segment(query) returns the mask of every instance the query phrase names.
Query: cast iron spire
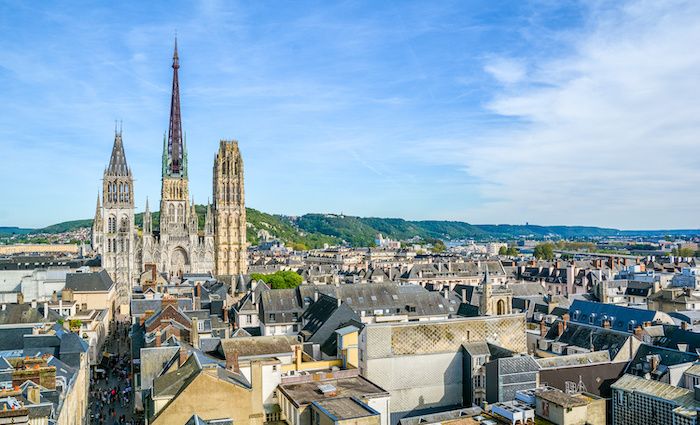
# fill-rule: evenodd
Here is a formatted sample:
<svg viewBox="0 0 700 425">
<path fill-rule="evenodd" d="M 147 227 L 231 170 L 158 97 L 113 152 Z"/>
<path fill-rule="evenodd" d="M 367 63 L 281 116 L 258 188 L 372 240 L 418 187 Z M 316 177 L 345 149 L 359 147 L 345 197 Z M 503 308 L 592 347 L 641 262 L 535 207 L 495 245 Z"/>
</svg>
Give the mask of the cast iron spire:
<svg viewBox="0 0 700 425">
<path fill-rule="evenodd" d="M 167 146 L 169 163 L 166 170 L 168 175 L 180 175 L 185 167 L 183 155 L 183 141 L 180 106 L 179 85 L 178 73 L 179 65 L 179 61 L 177 47 L 177 38 L 175 38 L 175 43 L 172 66 L 173 70 L 173 76 L 171 102 L 170 117 L 168 136 L 168 144 Z"/>
</svg>

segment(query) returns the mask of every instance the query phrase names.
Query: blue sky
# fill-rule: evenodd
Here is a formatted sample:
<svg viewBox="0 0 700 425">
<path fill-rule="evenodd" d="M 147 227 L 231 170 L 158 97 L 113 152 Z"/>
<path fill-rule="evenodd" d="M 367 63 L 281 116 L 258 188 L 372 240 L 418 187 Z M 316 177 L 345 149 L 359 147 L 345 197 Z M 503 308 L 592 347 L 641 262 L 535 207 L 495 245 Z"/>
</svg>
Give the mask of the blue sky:
<svg viewBox="0 0 700 425">
<path fill-rule="evenodd" d="M 328 212 L 413 219 L 454 219 L 477 223 L 585 224 L 626 228 L 699 228 L 700 59 L 695 44 L 700 37 L 700 3 L 692 1 L 621 1 L 563 2 L 555 0 L 496 2 L 486 0 L 445 2 L 126 2 L 48 2 L 0 1 L 0 225 L 41 226 L 65 220 L 91 217 L 102 172 L 109 159 L 115 120 L 122 120 L 126 155 L 135 176 L 137 211 L 142 211 L 147 195 L 154 206 L 159 201 L 161 140 L 167 131 L 173 35 L 177 29 L 180 51 L 183 125 L 187 135 L 191 192 L 199 204 L 211 196 L 212 161 L 220 138 L 239 140 L 245 160 L 247 205 L 268 212 L 294 215 L 309 212 Z"/>
</svg>

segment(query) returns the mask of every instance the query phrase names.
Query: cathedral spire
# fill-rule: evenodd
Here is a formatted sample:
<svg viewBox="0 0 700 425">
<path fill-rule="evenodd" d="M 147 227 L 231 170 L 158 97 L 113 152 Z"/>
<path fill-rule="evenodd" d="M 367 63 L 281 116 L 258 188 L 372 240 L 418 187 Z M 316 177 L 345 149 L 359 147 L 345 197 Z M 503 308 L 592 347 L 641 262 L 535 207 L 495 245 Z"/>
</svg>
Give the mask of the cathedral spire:
<svg viewBox="0 0 700 425">
<path fill-rule="evenodd" d="M 130 170 L 127 163 L 122 140 L 122 132 L 120 127 L 118 128 L 115 123 L 115 135 L 114 142 L 109 164 L 105 173 L 106 175 L 115 176 L 130 176 Z"/>
<path fill-rule="evenodd" d="M 185 165 L 185 161 L 183 145 L 183 140 L 181 118 L 178 71 L 179 67 L 179 58 L 177 48 L 177 38 L 175 38 L 175 43 L 172 66 L 173 72 L 171 102 L 169 125 L 167 147 L 168 162 L 166 172 L 169 176 L 179 176 L 184 171 Z"/>
</svg>

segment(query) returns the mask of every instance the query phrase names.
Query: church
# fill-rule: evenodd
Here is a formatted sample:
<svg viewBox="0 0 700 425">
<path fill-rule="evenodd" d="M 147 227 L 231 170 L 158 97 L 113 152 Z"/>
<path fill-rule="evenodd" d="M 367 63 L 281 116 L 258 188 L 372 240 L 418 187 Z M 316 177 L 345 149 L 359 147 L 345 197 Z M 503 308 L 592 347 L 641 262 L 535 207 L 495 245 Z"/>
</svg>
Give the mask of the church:
<svg viewBox="0 0 700 425">
<path fill-rule="evenodd" d="M 98 197 L 92 231 L 92 248 L 101 258 L 102 264 L 116 284 L 119 306 L 128 305 L 133 283 L 147 265 L 155 265 L 158 271 L 172 277 L 181 276 L 186 273 L 211 273 L 221 277 L 237 275 L 247 271 L 246 235 L 246 215 L 244 195 L 243 161 L 236 141 L 220 140 L 213 168 L 213 204 L 207 205 L 203 229 L 199 230 L 199 217 L 194 204 L 190 199 L 186 141 L 182 130 L 178 71 L 180 67 L 176 39 L 172 65 L 173 70 L 169 128 L 163 142 L 161 195 L 159 223 L 156 230 L 147 199 L 141 229 L 136 229 L 134 209 L 134 177 L 126 159 L 121 129 L 116 130 L 111 156 L 103 175 L 102 195 Z"/>
</svg>

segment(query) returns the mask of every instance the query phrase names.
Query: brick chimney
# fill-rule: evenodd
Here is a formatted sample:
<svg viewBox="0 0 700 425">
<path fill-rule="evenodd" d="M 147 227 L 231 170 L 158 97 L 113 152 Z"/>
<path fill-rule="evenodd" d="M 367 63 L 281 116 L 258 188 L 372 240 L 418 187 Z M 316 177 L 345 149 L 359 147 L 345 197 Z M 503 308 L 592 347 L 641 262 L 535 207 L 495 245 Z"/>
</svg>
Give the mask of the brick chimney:
<svg viewBox="0 0 700 425">
<path fill-rule="evenodd" d="M 543 337 L 546 335 L 546 330 L 547 332 L 545 321 L 543 320 L 542 319 L 539 323 L 540 336 Z"/>
<path fill-rule="evenodd" d="M 641 341 L 642 339 L 643 332 L 643 328 L 641 326 L 637 326 L 634 330 L 634 335 L 637 339 Z"/>
<path fill-rule="evenodd" d="M 562 335 L 565 328 L 565 326 L 563 322 L 562 321 L 558 321 L 557 324 L 557 335 L 560 336 Z"/>
<path fill-rule="evenodd" d="M 568 325 L 569 320 L 570 322 L 570 317 L 569 313 L 564 313 L 562 316 L 562 318 L 564 329 L 566 329 Z"/>
</svg>

